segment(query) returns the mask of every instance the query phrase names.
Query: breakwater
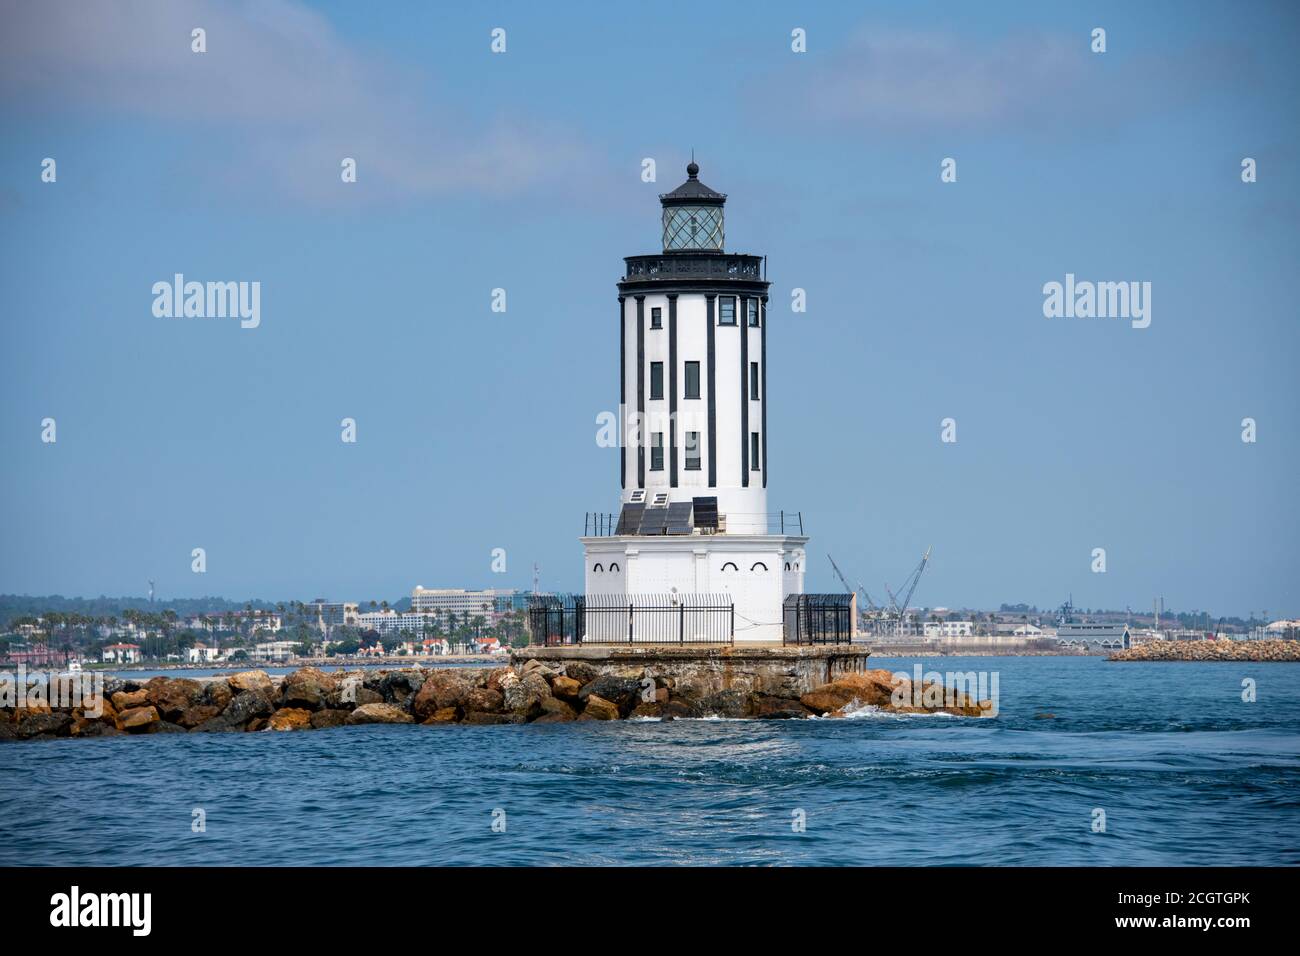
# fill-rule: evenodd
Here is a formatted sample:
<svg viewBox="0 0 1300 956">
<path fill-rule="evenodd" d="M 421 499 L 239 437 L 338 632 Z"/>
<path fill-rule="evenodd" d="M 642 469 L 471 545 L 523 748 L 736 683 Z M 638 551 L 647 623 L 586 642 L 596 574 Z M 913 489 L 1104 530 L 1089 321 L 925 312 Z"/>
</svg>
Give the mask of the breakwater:
<svg viewBox="0 0 1300 956">
<path fill-rule="evenodd" d="M 850 667 L 828 655 L 773 655 L 817 663 L 814 671 L 801 664 L 756 665 L 748 654 L 727 662 L 715 651 L 671 663 L 655 657 L 636 664 L 606 653 L 602 658 L 528 659 L 500 667 L 326 672 L 306 667 L 276 679 L 259 670 L 205 679 L 158 676 L 144 682 L 118 678 L 105 679 L 99 697 L 70 706 L 31 687 L 0 711 L 0 740 L 106 736 L 128 734 L 294 731 L 372 724 L 509 724 L 649 718 L 664 720 L 710 717 L 783 719 L 846 715 L 867 706 L 898 713 L 945 713 L 960 716 L 993 716 L 996 706 L 931 680 L 914 681 L 886 670 L 862 670 L 863 655 Z"/>
<path fill-rule="evenodd" d="M 1300 662 L 1300 641 L 1274 640 L 1246 641 L 1206 640 L 1202 641 L 1161 641 L 1149 642 L 1109 655 L 1110 661 L 1190 661 L 1283 662 Z"/>
</svg>

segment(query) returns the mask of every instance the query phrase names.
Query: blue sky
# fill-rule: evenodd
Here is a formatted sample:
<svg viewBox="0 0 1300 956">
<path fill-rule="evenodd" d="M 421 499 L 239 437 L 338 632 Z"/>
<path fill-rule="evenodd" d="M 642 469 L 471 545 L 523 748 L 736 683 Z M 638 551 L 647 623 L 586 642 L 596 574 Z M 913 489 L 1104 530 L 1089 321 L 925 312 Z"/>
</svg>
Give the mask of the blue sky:
<svg viewBox="0 0 1300 956">
<path fill-rule="evenodd" d="M 423 586 L 530 586 L 534 560 L 549 590 L 580 585 L 582 513 L 617 509 L 617 451 L 596 446 L 596 416 L 617 404 L 616 287 L 624 255 L 657 251 L 658 194 L 677 186 L 693 147 L 707 184 L 728 193 L 728 249 L 770 256 L 769 506 L 803 512 L 811 540 L 809 589 L 835 589 L 825 551 L 876 594 L 899 583 L 929 544 L 935 559 L 916 597 L 923 604 L 991 606 L 1001 602 L 1147 608 L 1158 594 L 1173 608 L 1300 615 L 1298 330 L 1300 18 L 1292 4 L 819 4 L 812 13 L 781 4 L 499 5 L 219 4 L 0 4 L 0 273 L 6 309 L 0 340 L 0 592 L 139 595 L 154 578 L 161 596 L 393 598 Z M 154 318 L 151 285 L 179 271 L 191 279 L 261 281 L 262 324 Z M 1081 279 L 1152 282 L 1152 324 L 1044 318 L 1042 286 L 1071 272 Z M 341 157 L 358 159 L 358 183 L 340 183 Z M 357 444 L 339 441 L 341 418 L 357 419 Z M 791 288 L 807 289 L 808 312 L 789 311 Z M 958 182 L 939 182 L 942 158 L 957 159 Z M 207 574 L 190 573 L 193 547 L 207 549 Z M 1241 183 L 1240 161 L 1256 158 L 1259 182 Z M 1090 30 L 1107 29 L 1107 52 L 1089 52 Z M 206 29 L 208 53 L 190 52 L 192 27 Z M 489 311 L 492 288 L 507 289 L 508 312 Z M 943 418 L 957 419 L 957 443 L 939 442 Z M 42 158 L 57 159 L 57 183 L 40 182 Z M 507 573 L 490 572 L 491 549 L 506 548 Z M 492 28 L 506 29 L 507 53 L 490 53 Z M 642 158 L 657 159 L 658 182 L 641 182 Z M 1241 442 L 1242 418 L 1258 421 L 1258 442 Z M 57 419 L 57 443 L 40 442 L 44 417 Z M 1107 549 L 1107 573 L 1089 571 L 1095 547 Z M 793 28 L 807 30 L 808 52 L 790 51 Z"/>
</svg>

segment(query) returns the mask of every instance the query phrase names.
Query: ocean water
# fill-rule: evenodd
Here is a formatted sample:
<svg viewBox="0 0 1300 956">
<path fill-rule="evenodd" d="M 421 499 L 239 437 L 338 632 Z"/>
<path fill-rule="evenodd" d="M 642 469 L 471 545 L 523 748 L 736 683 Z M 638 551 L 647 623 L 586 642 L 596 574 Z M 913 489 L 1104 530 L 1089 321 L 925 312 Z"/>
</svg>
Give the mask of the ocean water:
<svg viewBox="0 0 1300 956">
<path fill-rule="evenodd" d="M 0 745 L 0 864 L 153 864 L 449 864 L 1276 865 L 1300 863 L 1300 664 L 1110 663 L 1098 658 L 987 658 L 876 659 L 893 670 L 982 671 L 998 673 L 1000 714 L 995 720 L 863 713 L 849 720 L 767 721 L 702 720 L 469 727 L 374 726 L 310 732 L 64 740 Z M 1255 680 L 1257 701 L 1242 702 L 1242 681 Z M 194 832 L 195 809 L 203 810 L 205 832 Z M 1105 832 L 1094 832 L 1099 810 L 1105 813 Z"/>
</svg>

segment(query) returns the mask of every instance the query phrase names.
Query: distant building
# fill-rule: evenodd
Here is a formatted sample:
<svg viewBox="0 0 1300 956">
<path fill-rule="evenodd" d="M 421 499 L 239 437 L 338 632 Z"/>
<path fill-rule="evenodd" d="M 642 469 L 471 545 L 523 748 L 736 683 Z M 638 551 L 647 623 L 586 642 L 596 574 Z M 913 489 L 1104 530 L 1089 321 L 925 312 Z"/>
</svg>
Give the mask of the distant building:
<svg viewBox="0 0 1300 956">
<path fill-rule="evenodd" d="M 398 612 L 391 610 L 368 612 L 356 615 L 355 625 L 363 630 L 373 630 L 383 635 L 398 635 L 405 631 L 414 637 L 423 637 L 426 625 L 433 628 L 435 621 L 432 615 L 413 612 Z"/>
<path fill-rule="evenodd" d="M 126 643 L 114 643 L 103 648 L 102 661 L 114 663 L 134 663 L 140 661 L 140 649 L 138 645 Z"/>
<path fill-rule="evenodd" d="M 312 602 L 308 602 L 305 606 L 307 614 L 317 616 L 316 627 L 323 633 L 328 633 L 330 629 L 340 625 L 355 626 L 357 622 L 359 607 L 356 602 L 329 602 L 322 599 L 317 599 Z"/>
<path fill-rule="evenodd" d="M 299 643 L 294 641 L 275 641 L 256 644 L 251 655 L 255 660 L 271 662 L 285 662 L 296 656 Z"/>
<path fill-rule="evenodd" d="M 1080 623 L 1060 623 L 1057 628 L 1057 641 L 1064 646 L 1089 647 L 1099 649 L 1123 649 L 1131 647 L 1131 636 L 1128 624 Z"/>
<path fill-rule="evenodd" d="M 489 589 L 477 590 L 455 589 L 428 589 L 417 585 L 411 593 L 412 611 L 419 613 L 438 613 L 444 621 L 453 613 L 462 621 L 478 616 L 483 617 L 489 625 L 495 624 L 500 616 L 511 611 L 526 607 L 527 593 L 511 589 Z"/>
<path fill-rule="evenodd" d="M 208 663 L 218 661 L 220 654 L 220 649 L 215 645 L 209 645 L 202 642 L 197 642 L 187 650 L 187 659 L 189 663 Z"/>
<path fill-rule="evenodd" d="M 954 638 L 969 637 L 973 632 L 973 621 L 942 621 L 940 622 L 925 622 L 923 626 L 923 636 L 927 638 Z"/>
</svg>

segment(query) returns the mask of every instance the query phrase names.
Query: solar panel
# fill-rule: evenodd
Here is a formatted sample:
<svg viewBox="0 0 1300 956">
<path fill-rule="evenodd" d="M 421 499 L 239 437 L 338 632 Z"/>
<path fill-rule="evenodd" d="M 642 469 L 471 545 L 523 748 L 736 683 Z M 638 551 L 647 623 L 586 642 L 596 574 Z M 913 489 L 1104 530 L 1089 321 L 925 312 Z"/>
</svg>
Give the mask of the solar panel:
<svg viewBox="0 0 1300 956">
<path fill-rule="evenodd" d="M 668 508 L 652 508 L 646 508 L 642 518 L 638 534 L 643 535 L 661 535 L 665 533 L 668 514 Z"/>
<path fill-rule="evenodd" d="M 629 503 L 623 505 L 615 534 L 620 535 L 628 535 L 637 534 L 645 507 L 644 503 Z"/>
<path fill-rule="evenodd" d="M 670 535 L 690 534 L 692 530 L 691 518 L 693 506 L 691 502 L 673 502 L 668 506 L 667 523 L 666 533 Z"/>
<path fill-rule="evenodd" d="M 695 527 L 716 529 L 718 525 L 717 497 L 712 495 L 707 497 L 693 497 L 694 517 Z"/>
</svg>

